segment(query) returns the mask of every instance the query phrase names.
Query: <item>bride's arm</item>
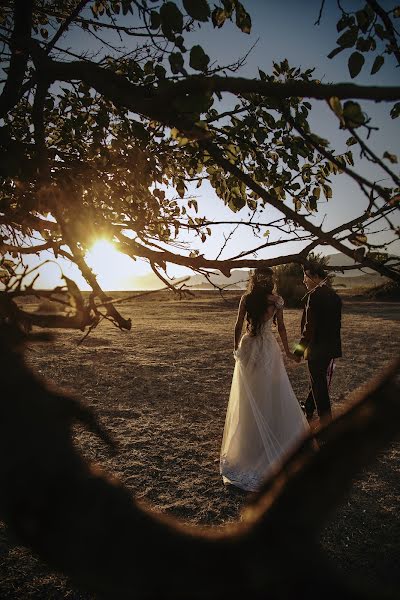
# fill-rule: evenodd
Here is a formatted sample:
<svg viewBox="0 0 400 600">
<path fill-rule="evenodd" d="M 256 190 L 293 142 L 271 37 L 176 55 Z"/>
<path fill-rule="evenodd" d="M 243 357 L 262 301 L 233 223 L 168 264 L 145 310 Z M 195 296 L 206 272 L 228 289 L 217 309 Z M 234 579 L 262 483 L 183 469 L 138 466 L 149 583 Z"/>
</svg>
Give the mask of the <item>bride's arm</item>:
<svg viewBox="0 0 400 600">
<path fill-rule="evenodd" d="M 237 318 L 234 331 L 234 351 L 236 351 L 238 347 L 243 326 L 244 319 L 246 311 L 246 305 L 245 300 L 246 296 L 244 294 L 241 298 L 238 310 Z"/>
<path fill-rule="evenodd" d="M 282 342 L 285 352 L 287 356 L 292 358 L 293 355 L 289 348 L 286 329 L 284 322 L 283 311 L 283 307 L 277 309 L 276 313 L 278 332 Z"/>
</svg>

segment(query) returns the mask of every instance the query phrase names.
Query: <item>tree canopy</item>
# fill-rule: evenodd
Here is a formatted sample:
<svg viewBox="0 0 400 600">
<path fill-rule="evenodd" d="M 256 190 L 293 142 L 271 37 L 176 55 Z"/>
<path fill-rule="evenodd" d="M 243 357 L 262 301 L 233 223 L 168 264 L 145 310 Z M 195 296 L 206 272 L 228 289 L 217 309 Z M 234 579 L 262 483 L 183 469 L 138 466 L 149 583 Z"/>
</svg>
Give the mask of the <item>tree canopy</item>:
<svg viewBox="0 0 400 600">
<path fill-rule="evenodd" d="M 385 101 L 393 120 L 400 114 L 400 86 L 373 86 L 373 78 L 385 61 L 400 66 L 399 37 L 394 23 L 400 8 L 385 9 L 373 0 L 361 3 L 358 10 L 348 12 L 340 5 L 337 47 L 328 55 L 332 58 L 349 49 L 348 68 L 353 79 L 362 71 L 367 53 L 374 55 L 370 86 L 345 83 L 324 84 L 314 76 L 314 69 L 302 70 L 285 60 L 273 63 L 272 71 L 260 67 L 258 79 L 238 77 L 243 60 L 220 66 L 194 38 L 199 28 L 211 28 L 210 35 L 223 36 L 226 23 L 232 20 L 241 35 L 251 32 L 251 16 L 239 0 L 223 0 L 212 6 L 207 0 L 158 1 L 124 0 L 49 1 L 9 0 L 0 7 L 0 33 L 3 79 L 0 100 L 0 251 L 3 255 L 3 268 L 12 273 L 17 257 L 48 250 L 75 263 L 94 292 L 87 307 L 76 285 L 65 277 L 74 304 L 75 316 L 58 325 L 85 327 L 96 322 L 99 302 L 106 306 L 106 315 L 122 327 L 131 327 L 107 298 L 85 260 L 85 252 L 99 235 L 114 242 L 118 249 L 129 256 L 145 258 L 164 282 L 166 263 L 182 265 L 203 273 L 216 268 L 227 274 L 234 268 L 304 262 L 309 252 L 322 243 L 355 259 L 357 263 L 398 281 L 400 277 L 397 261 L 390 260 L 388 248 L 400 236 L 395 214 L 399 204 L 399 178 L 396 172 L 397 157 L 389 151 L 380 156 L 368 141 L 375 124 L 370 121 L 360 101 Z M 191 231 L 204 242 L 218 223 L 210 216 L 204 216 L 193 194 L 194 185 L 200 188 L 206 178 L 219 198 L 232 212 L 231 227 L 249 227 L 263 239 L 250 251 L 244 251 L 227 260 L 205 258 L 198 249 L 183 248 L 180 242 L 181 231 Z M 347 176 L 356 181 L 365 202 L 359 216 L 329 231 L 315 220 L 321 198 L 332 199 L 330 210 L 335 210 L 331 178 Z M 309 125 L 314 100 L 328 103 L 339 128 L 348 131 L 347 152 L 339 153 Z M 380 168 L 390 186 L 368 179 L 357 168 L 361 159 Z M 8 310 L 15 310 L 14 297 L 23 290 L 22 275 L 8 287 Z M 307 242 L 300 253 L 285 255 L 283 246 L 290 238 Z M 255 259 L 255 251 L 277 245 L 276 258 Z M 387 229 L 384 243 L 375 244 L 369 233 L 375 229 Z M 78 32 L 80 41 L 78 49 L 67 41 Z M 246 206 L 251 216 L 246 220 L 238 214 Z M 270 231 L 281 232 L 281 240 L 270 237 Z M 325 9 L 322 1 L 319 20 Z M 355 149 L 360 155 L 355 164 Z"/>
</svg>

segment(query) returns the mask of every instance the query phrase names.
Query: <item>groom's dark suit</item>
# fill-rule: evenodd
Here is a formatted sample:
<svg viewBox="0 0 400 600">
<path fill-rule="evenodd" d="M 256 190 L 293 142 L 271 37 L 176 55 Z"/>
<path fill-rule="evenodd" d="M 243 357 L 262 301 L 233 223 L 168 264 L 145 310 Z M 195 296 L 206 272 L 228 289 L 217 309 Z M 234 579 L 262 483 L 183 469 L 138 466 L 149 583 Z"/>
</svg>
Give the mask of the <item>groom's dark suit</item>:
<svg viewBox="0 0 400 600">
<path fill-rule="evenodd" d="M 336 292 L 326 285 L 321 285 L 309 292 L 303 313 L 301 327 L 302 337 L 294 353 L 299 356 L 303 356 L 308 362 L 308 367 L 310 375 L 310 391 L 305 404 L 306 413 L 308 417 L 312 416 L 315 406 L 320 417 L 331 414 L 331 409 L 328 389 L 327 372 L 332 360 L 342 355 L 340 331 L 341 325 L 341 312 L 342 302 Z"/>
</svg>

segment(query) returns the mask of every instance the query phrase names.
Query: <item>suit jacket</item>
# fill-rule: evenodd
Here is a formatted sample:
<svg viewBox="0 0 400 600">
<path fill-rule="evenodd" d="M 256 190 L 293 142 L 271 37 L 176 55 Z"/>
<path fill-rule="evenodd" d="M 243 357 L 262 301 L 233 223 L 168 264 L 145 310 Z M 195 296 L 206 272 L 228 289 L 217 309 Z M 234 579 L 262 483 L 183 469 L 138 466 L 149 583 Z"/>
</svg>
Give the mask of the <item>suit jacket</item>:
<svg viewBox="0 0 400 600">
<path fill-rule="evenodd" d="M 314 288 L 309 294 L 303 312 L 301 327 L 302 337 L 294 353 L 308 360 L 342 357 L 341 338 L 340 332 L 341 326 L 341 313 L 342 303 L 340 298 L 333 289 L 325 285 Z"/>
</svg>

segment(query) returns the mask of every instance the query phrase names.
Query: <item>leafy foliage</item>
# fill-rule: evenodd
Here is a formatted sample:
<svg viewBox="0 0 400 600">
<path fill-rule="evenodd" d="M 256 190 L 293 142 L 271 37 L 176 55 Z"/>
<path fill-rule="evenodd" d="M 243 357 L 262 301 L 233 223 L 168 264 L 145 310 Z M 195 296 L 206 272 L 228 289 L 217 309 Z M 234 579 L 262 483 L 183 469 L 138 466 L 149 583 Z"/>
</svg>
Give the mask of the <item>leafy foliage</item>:
<svg viewBox="0 0 400 600">
<path fill-rule="evenodd" d="M 348 60 L 348 69 L 352 78 L 356 77 L 361 71 L 365 62 L 364 54 L 369 53 L 373 54 L 377 52 L 371 70 L 372 75 L 378 72 L 384 63 L 385 55 L 396 55 L 399 61 L 398 35 L 389 17 L 391 13 L 395 19 L 398 10 L 397 6 L 386 12 L 376 3 L 366 3 L 362 8 L 352 11 L 345 10 L 341 5 L 342 15 L 337 24 L 337 30 L 340 35 L 337 40 L 338 46 L 328 54 L 328 58 L 333 58 L 345 49 L 356 48 Z"/>
<path fill-rule="evenodd" d="M 274 62 L 270 71 L 259 70 L 259 80 L 243 80 L 219 75 L 225 72 L 193 37 L 199 27 L 216 28 L 215 35 L 230 20 L 243 33 L 251 32 L 251 17 L 239 0 L 223 0 L 213 7 L 207 0 L 148 3 L 137 1 L 96 0 L 79 12 L 74 1 L 34 3 L 31 19 L 21 0 L 2 4 L 0 12 L 3 41 L 3 72 L 7 83 L 0 97 L 0 211 L 1 227 L 0 250 L 18 255 L 26 251 L 26 243 L 35 236 L 45 248 L 74 262 L 97 294 L 102 293 L 83 256 L 99 236 L 112 240 L 128 255 L 146 257 L 158 270 L 171 261 L 198 269 L 220 267 L 205 260 L 196 249 L 182 248 L 181 232 L 190 230 L 204 243 L 213 230 L 213 222 L 203 216 L 194 195 L 206 178 L 221 201 L 235 214 L 245 210 L 254 216 L 248 225 L 260 232 L 259 220 L 273 208 L 281 214 L 281 220 L 266 223 L 267 230 L 292 235 L 300 229 L 312 244 L 322 233 L 312 222 L 322 202 L 333 200 L 332 178 L 346 171 L 360 184 L 360 178 L 350 170 L 355 166 L 352 150 L 337 152 L 310 127 L 311 97 L 320 99 L 323 86 L 311 69 L 302 70 L 284 61 Z M 369 119 L 358 102 L 324 92 L 341 128 L 349 131 L 348 145 L 364 148 L 356 131 L 369 131 Z M 378 15 L 371 17 L 369 8 L 364 14 L 344 15 L 338 25 L 340 49 L 353 47 L 364 30 L 379 32 Z M 389 164 L 395 164 L 395 155 L 389 151 L 375 161 L 392 176 L 393 186 L 383 190 L 376 184 L 362 182 L 363 190 L 369 189 L 387 202 L 384 212 L 396 207 L 387 201 L 398 192 L 398 178 L 389 171 Z M 355 230 L 343 227 L 340 239 L 330 239 L 338 250 L 353 252 L 342 240 L 362 239 L 363 248 L 369 244 L 364 222 L 376 214 L 367 210 Z M 59 41 L 76 27 L 87 42 L 89 51 L 81 58 Z M 31 34 L 31 41 L 10 60 L 15 48 L 11 40 L 15 20 Z M 350 57 L 352 76 L 356 76 L 363 67 L 363 50 L 358 47 Z M 97 56 L 89 56 L 90 44 L 100 37 L 104 42 Z M 223 109 L 224 92 L 235 95 L 232 110 Z M 115 43 L 116 35 L 127 44 L 134 40 L 127 51 Z M 235 72 L 241 66 L 241 60 L 226 67 Z M 372 69 L 376 73 L 382 62 L 379 54 Z M 392 108 L 391 117 L 399 115 L 398 103 Z M 236 263 L 232 262 L 222 269 L 228 272 Z"/>
<path fill-rule="evenodd" d="M 286 306 L 292 308 L 298 308 L 304 305 L 304 298 L 307 292 L 303 282 L 303 270 L 301 265 L 297 263 L 291 263 L 275 267 L 275 276 L 277 293 L 285 299 Z M 310 253 L 307 258 L 309 264 L 326 268 L 328 264 L 328 259 L 320 254 Z M 333 274 L 328 274 L 327 284 L 331 286 L 333 278 Z"/>
</svg>

